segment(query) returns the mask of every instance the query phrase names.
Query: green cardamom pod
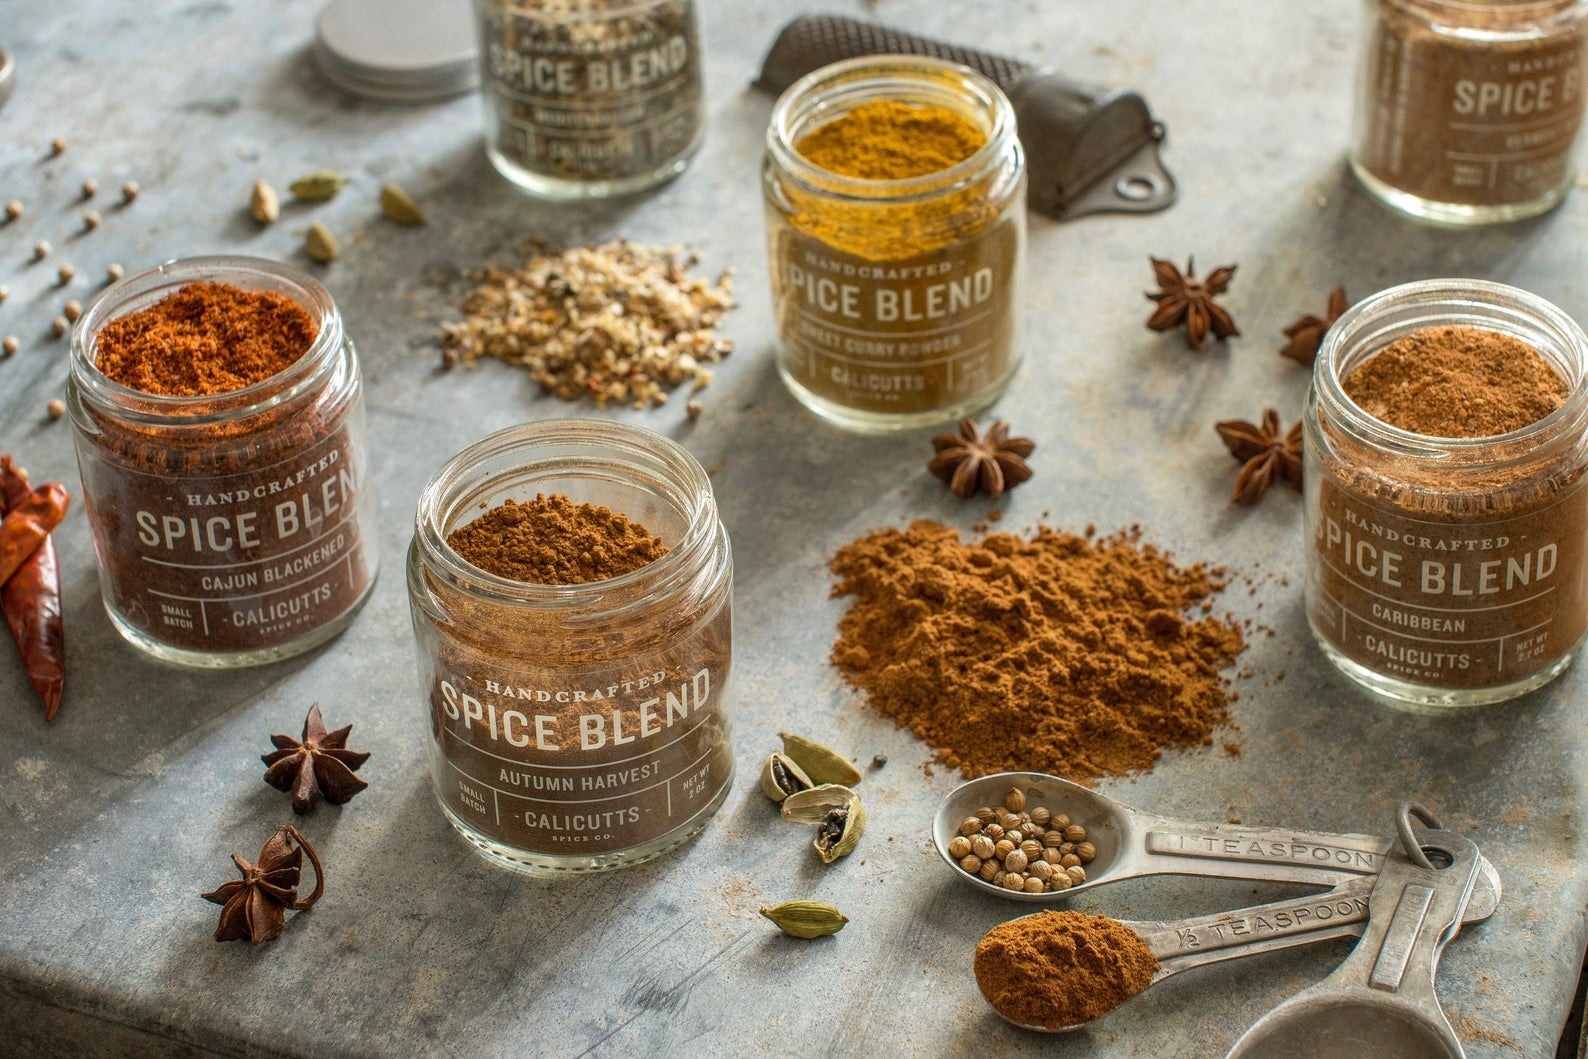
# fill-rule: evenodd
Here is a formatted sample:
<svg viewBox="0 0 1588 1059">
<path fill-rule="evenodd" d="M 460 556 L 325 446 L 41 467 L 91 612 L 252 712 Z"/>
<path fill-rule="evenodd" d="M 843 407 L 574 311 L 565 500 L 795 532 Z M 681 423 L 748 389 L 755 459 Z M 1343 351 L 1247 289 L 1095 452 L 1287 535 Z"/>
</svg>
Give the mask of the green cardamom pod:
<svg viewBox="0 0 1588 1059">
<path fill-rule="evenodd" d="M 308 255 L 317 262 L 328 263 L 335 261 L 339 256 L 339 246 L 329 230 L 318 220 L 310 225 L 305 238 L 305 249 Z"/>
<path fill-rule="evenodd" d="M 409 226 L 425 224 L 425 217 L 417 202 L 404 190 L 397 185 L 388 183 L 381 188 L 379 202 L 385 216 L 396 223 Z"/>
<path fill-rule="evenodd" d="M 261 180 L 256 182 L 252 190 L 250 201 L 250 214 L 255 221 L 262 225 L 268 225 L 278 219 L 280 212 L 279 197 L 276 191 L 268 184 Z"/>
<path fill-rule="evenodd" d="M 856 847 L 865 829 L 865 813 L 861 799 L 857 795 L 849 805 L 832 809 L 820 823 L 813 846 L 824 863 L 828 864 L 851 853 Z"/>
<path fill-rule="evenodd" d="M 796 762 L 816 784 L 828 783 L 852 786 L 859 784 L 862 776 L 852 763 L 832 749 L 800 736 L 780 732 L 784 747 L 784 754 Z"/>
<path fill-rule="evenodd" d="M 848 806 L 859 798 L 854 791 L 844 785 L 824 784 L 789 794 L 782 802 L 781 814 L 784 819 L 796 823 L 820 823 L 833 809 Z"/>
<path fill-rule="evenodd" d="M 324 170 L 311 173 L 294 181 L 289 185 L 289 189 L 296 199 L 311 202 L 320 202 L 328 200 L 335 196 L 347 182 L 347 178 L 335 171 Z"/>
<path fill-rule="evenodd" d="M 814 786 L 808 776 L 792 760 L 781 754 L 775 753 L 770 755 L 764 765 L 761 776 L 761 786 L 764 793 L 775 802 L 782 802 L 790 795 Z"/>
<path fill-rule="evenodd" d="M 832 905 L 810 901 L 789 901 L 770 908 L 762 907 L 759 912 L 778 926 L 785 934 L 802 939 L 812 939 L 837 933 L 848 922 L 848 918 Z"/>
</svg>

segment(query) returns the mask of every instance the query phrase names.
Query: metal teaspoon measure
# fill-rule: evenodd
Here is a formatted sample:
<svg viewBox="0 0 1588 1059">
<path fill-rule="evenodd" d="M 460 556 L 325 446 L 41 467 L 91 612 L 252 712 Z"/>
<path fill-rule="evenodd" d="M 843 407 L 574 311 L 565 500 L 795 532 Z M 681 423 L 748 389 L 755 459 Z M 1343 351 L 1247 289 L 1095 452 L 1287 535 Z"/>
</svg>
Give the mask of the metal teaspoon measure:
<svg viewBox="0 0 1588 1059">
<path fill-rule="evenodd" d="M 955 874 L 970 885 L 1000 898 L 1056 905 L 1072 895 L 1113 882 L 1155 874 L 1174 874 L 1332 886 L 1354 878 L 1377 876 L 1396 840 L 1388 837 L 1176 820 L 1137 810 L 1071 781 L 1038 772 L 1004 772 L 971 780 L 952 791 L 943 801 L 934 819 L 933 836 L 937 850 Z M 959 832 L 960 822 L 983 806 L 1002 807 L 1004 795 L 1015 786 L 1026 792 L 1029 805 L 1042 805 L 1083 825 L 1098 853 L 1085 867 L 1087 881 L 1060 891 L 1032 894 L 1007 890 L 962 870 L 948 852 L 948 844 Z M 1502 891 L 1499 875 L 1479 853 L 1477 883 L 1464 911 L 1464 923 L 1485 920 L 1497 909 Z"/>
</svg>

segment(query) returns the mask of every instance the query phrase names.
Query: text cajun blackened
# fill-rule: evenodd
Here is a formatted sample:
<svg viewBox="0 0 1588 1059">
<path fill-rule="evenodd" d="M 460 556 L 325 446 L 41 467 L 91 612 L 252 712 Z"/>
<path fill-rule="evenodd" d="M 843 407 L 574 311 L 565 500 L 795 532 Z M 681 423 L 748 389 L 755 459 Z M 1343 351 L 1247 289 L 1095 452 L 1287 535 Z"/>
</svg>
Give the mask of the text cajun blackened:
<svg viewBox="0 0 1588 1059">
<path fill-rule="evenodd" d="M 328 292 L 311 277 L 275 263 L 238 256 L 183 259 L 111 287 L 83 316 L 73 336 L 69 401 L 105 607 L 117 629 L 133 644 L 168 661 L 204 666 L 248 665 L 283 658 L 314 646 L 344 628 L 372 588 L 377 566 L 361 382 L 356 354 Z"/>
</svg>

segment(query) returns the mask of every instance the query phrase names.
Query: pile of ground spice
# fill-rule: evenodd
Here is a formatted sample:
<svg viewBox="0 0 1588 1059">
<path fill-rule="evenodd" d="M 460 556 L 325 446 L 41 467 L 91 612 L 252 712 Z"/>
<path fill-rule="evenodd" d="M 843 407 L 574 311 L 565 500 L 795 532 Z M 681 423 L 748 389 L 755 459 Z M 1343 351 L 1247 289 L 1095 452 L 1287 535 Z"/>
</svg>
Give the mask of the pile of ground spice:
<svg viewBox="0 0 1588 1059">
<path fill-rule="evenodd" d="M 602 505 L 579 503 L 559 494 L 543 495 L 523 504 L 510 499 L 449 534 L 447 544 L 465 561 L 492 574 L 527 583 L 554 585 L 580 584 L 611 579 L 644 567 L 667 553 L 666 544 L 640 524 Z"/>
<path fill-rule="evenodd" d="M 935 748 L 938 760 L 972 777 L 1002 770 L 1042 770 L 1082 782 L 1150 769 L 1163 748 L 1211 744 L 1213 729 L 1226 720 L 1230 693 L 1220 673 L 1246 646 L 1234 621 L 1189 614 L 1225 586 L 1220 571 L 1200 564 L 1180 568 L 1133 529 L 1097 539 L 1041 527 L 1030 540 L 1002 532 L 966 544 L 952 528 L 922 519 L 905 530 L 881 529 L 838 549 L 830 565 L 838 579 L 833 595 L 856 597 L 840 624 L 831 660 L 874 707 Z"/>
<path fill-rule="evenodd" d="M 637 408 L 666 403 L 671 388 L 687 382 L 700 390 L 712 380 L 708 365 L 732 352 L 732 342 L 717 338 L 715 328 L 733 304 L 731 272 L 725 269 L 715 284 L 687 274 L 697 258 L 680 258 L 678 248 L 622 242 L 568 249 L 537 248 L 521 268 L 492 268 L 472 275 L 479 283 L 463 300 L 464 320 L 446 325 L 441 334 L 443 363 L 473 365 L 483 356 L 526 367 L 544 391 L 567 401 L 588 398 L 599 404 L 625 403 Z"/>
<path fill-rule="evenodd" d="M 1341 383 L 1348 397 L 1370 415 L 1393 426 L 1425 436 L 1453 438 L 1485 437 L 1508 432 L 1538 421 L 1558 408 L 1570 393 L 1566 384 L 1537 350 L 1516 337 L 1499 332 L 1464 326 L 1440 326 L 1422 329 L 1400 337 L 1352 370 Z"/>
<path fill-rule="evenodd" d="M 988 932 L 975 950 L 973 969 L 980 991 L 999 1014 L 1022 1025 L 1053 1029 L 1080 1025 L 1100 1017 L 1147 988 L 1160 964 L 1144 940 L 1126 925 L 1110 918 L 1069 911 L 1046 911 L 998 925 Z"/>
<path fill-rule="evenodd" d="M 132 389 L 153 395 L 190 397 L 228 393 L 265 380 L 298 361 L 315 341 L 319 330 L 311 314 L 289 296 L 270 291 L 250 290 L 218 282 L 196 282 L 185 286 L 151 306 L 108 321 L 97 334 L 93 352 L 95 365 L 110 379 Z"/>
<path fill-rule="evenodd" d="M 796 151 L 810 163 L 843 176 L 876 180 L 905 179 L 943 171 L 971 156 L 985 144 L 987 137 L 972 121 L 945 107 L 909 104 L 895 100 L 879 100 L 861 104 L 816 129 L 796 143 Z"/>
</svg>

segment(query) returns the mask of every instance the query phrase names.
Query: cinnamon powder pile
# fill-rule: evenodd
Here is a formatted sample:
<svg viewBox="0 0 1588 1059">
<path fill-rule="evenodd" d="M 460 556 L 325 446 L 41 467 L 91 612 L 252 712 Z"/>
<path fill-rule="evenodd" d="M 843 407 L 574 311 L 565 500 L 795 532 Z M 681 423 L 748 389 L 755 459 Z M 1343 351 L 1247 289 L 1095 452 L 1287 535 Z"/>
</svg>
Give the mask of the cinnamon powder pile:
<svg viewBox="0 0 1588 1059">
<path fill-rule="evenodd" d="M 831 561 L 836 595 L 856 597 L 841 621 L 831 659 L 851 685 L 867 694 L 870 704 L 935 748 L 937 759 L 971 777 L 1006 770 L 1046 771 L 1082 782 L 1150 769 L 1163 748 L 1205 745 L 1228 715 L 1229 691 L 1219 673 L 1245 648 L 1243 636 L 1232 620 L 1192 614 L 1225 586 L 1218 571 L 1199 563 L 1181 568 L 1133 529 L 1098 538 L 1041 527 L 1030 540 L 1002 532 L 968 544 L 950 527 L 922 519 L 905 530 L 881 529 L 840 548 Z"/>
<path fill-rule="evenodd" d="M 1147 988 L 1160 965 L 1147 943 L 1126 924 L 1103 916 L 1070 911 L 1045 911 L 994 926 L 976 947 L 973 968 L 979 989 L 999 1013 L 1020 1024 L 1055 1029 L 1077 1026 L 1100 1017 Z"/>
</svg>

